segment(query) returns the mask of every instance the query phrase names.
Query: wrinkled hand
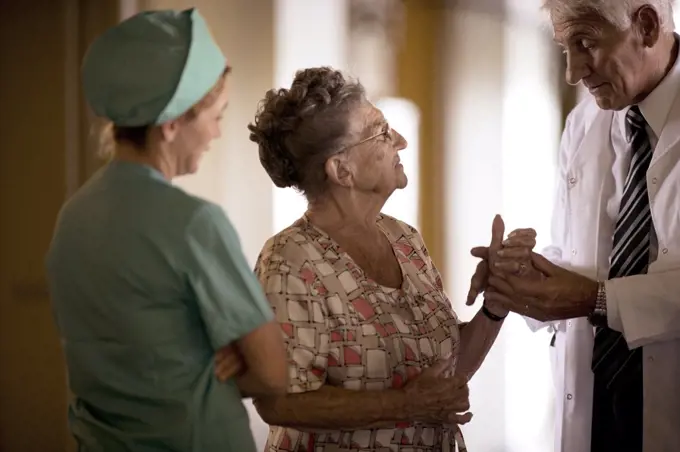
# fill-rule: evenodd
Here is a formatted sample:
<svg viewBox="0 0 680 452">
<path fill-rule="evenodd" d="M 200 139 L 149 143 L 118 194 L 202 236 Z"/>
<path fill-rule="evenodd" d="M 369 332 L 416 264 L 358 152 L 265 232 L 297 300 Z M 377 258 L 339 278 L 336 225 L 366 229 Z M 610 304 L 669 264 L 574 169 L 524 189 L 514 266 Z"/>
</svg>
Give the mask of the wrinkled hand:
<svg viewBox="0 0 680 452">
<path fill-rule="evenodd" d="M 489 285 L 493 287 L 493 291 L 487 291 L 486 297 L 503 306 L 509 310 L 542 321 L 560 320 L 586 316 L 590 314 L 594 308 L 597 295 L 598 283 L 588 278 L 555 265 L 539 254 L 531 253 L 531 259 L 534 269 L 539 273 L 534 277 L 517 276 L 507 272 L 492 275 L 489 279 Z"/>
<path fill-rule="evenodd" d="M 504 224 L 502 218 L 497 215 L 494 219 L 492 227 L 492 239 L 489 247 L 476 247 L 471 250 L 472 255 L 481 259 L 471 280 L 470 289 L 468 293 L 466 304 L 472 305 L 480 293 L 494 289 L 489 287 L 489 279 L 490 274 L 502 275 L 503 271 L 528 277 L 536 277 L 541 274 L 531 266 L 531 250 L 536 246 L 536 231 L 530 228 L 513 230 L 509 235 L 507 239 L 503 241 Z"/>
<path fill-rule="evenodd" d="M 470 421 L 473 414 L 466 411 L 470 408 L 467 379 L 459 376 L 449 376 L 454 361 L 450 358 L 439 361 L 430 367 L 423 370 L 419 375 L 408 381 L 403 388 L 405 399 L 413 410 L 413 417 L 415 421 L 427 423 L 464 424 Z"/>
<path fill-rule="evenodd" d="M 245 370 L 245 364 L 239 352 L 235 346 L 231 345 L 230 346 L 226 346 L 218 350 L 215 355 L 215 368 L 214 372 L 217 378 L 220 382 L 224 382 L 231 378 L 236 376 Z"/>
<path fill-rule="evenodd" d="M 536 244 L 536 240 L 537 232 L 532 228 L 525 228 L 512 231 L 502 243 L 502 247 L 496 253 L 491 270 L 491 273 L 496 275 L 504 273 L 510 273 L 518 276 L 527 277 L 536 277 L 541 276 L 541 273 L 533 267 L 531 257 L 532 251 Z"/>
</svg>

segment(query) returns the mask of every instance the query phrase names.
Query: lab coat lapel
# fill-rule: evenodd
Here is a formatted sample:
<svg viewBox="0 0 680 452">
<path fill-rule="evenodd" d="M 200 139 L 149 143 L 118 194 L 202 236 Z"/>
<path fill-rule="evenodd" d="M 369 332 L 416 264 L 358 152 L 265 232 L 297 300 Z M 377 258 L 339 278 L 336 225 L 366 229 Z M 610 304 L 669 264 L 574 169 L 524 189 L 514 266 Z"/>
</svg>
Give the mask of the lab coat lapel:
<svg viewBox="0 0 680 452">
<path fill-rule="evenodd" d="M 572 157 L 568 172 L 567 181 L 568 186 L 571 229 L 573 235 L 572 266 L 587 276 L 593 278 L 597 278 L 597 271 L 598 253 L 610 250 L 600 250 L 598 244 L 602 216 L 606 214 L 606 201 L 603 197 L 603 193 L 607 179 L 612 177 L 613 153 L 611 143 L 611 128 L 614 115 L 612 111 L 598 110 L 590 123 L 585 126 L 583 139 Z"/>
<path fill-rule="evenodd" d="M 680 103 L 676 97 L 663 128 L 653 155 L 650 165 L 650 169 L 654 168 L 655 165 L 663 160 L 671 149 L 677 144 L 680 139 L 680 117 Z"/>
</svg>

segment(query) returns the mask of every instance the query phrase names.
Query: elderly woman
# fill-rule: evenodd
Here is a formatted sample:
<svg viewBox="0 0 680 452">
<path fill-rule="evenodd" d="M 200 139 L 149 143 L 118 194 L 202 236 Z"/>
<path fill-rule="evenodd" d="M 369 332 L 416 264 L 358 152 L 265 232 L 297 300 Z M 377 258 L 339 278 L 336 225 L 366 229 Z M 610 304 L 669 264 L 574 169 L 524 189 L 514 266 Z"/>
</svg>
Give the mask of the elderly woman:
<svg viewBox="0 0 680 452">
<path fill-rule="evenodd" d="M 300 219 L 265 243 L 255 270 L 282 328 L 288 351 L 290 384 L 287 396 L 257 398 L 256 408 L 271 428 L 267 446 L 269 451 L 462 451 L 466 449 L 457 425 L 470 421 L 467 381 L 481 365 L 508 312 L 497 306 L 486 303 L 471 321 L 462 327 L 443 289 L 440 275 L 420 235 L 413 227 L 380 212 L 393 190 L 405 188 L 408 180 L 398 154 L 408 145 L 402 136 L 388 124 L 380 110 L 367 101 L 362 84 L 345 79 L 341 73 L 327 67 L 298 71 L 291 88 L 268 91 L 250 128 L 252 141 L 258 144 L 261 163 L 278 187 L 294 187 L 308 197 L 309 209 Z M 502 220 L 496 219 L 491 250 L 500 250 L 503 232 Z M 518 234 L 519 240 L 509 244 L 533 245 L 533 236 Z M 476 280 L 470 297 L 472 301 L 485 282 Z M 515 264 L 491 259 L 493 265 Z M 483 267 L 476 278 L 485 279 Z"/>
<path fill-rule="evenodd" d="M 279 328 L 259 284 L 241 252 L 236 233 L 220 207 L 190 195 L 170 183 L 174 177 L 195 172 L 200 158 L 220 132 L 220 121 L 228 100 L 226 61 L 198 11 L 154 11 L 141 13 L 107 31 L 93 43 L 83 63 L 84 96 L 96 114 L 112 121 L 113 159 L 71 198 L 61 210 L 48 257 L 48 273 L 56 321 L 62 340 L 73 398 L 69 408 L 70 427 L 81 451 L 153 451 L 254 452 L 255 448 L 241 394 L 268 395 L 284 392 L 287 384 L 284 349 Z M 237 377 L 220 384 L 214 376 L 213 357 L 217 348 L 232 346 L 225 372 L 228 377 L 238 370 L 234 356 L 242 356 L 247 368 Z"/>
</svg>

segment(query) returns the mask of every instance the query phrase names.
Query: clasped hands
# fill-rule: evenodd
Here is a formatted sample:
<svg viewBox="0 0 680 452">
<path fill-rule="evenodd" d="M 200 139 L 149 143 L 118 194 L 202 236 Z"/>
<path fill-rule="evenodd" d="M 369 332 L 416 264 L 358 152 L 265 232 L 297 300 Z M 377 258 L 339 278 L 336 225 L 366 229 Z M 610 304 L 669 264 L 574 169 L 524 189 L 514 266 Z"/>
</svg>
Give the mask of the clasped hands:
<svg viewBox="0 0 680 452">
<path fill-rule="evenodd" d="M 533 251 L 536 241 L 536 231 L 532 229 L 515 229 L 504 239 L 505 224 L 498 214 L 493 220 L 491 243 L 486 247 L 476 247 L 471 250 L 472 255 L 481 259 L 472 278 L 467 300 L 468 305 L 473 304 L 478 295 L 483 292 L 485 306 L 494 314 L 503 316 L 510 311 L 542 321 L 551 321 L 584 316 L 588 315 L 594 307 L 598 286 L 597 282 L 581 275 L 559 267 Z"/>
</svg>

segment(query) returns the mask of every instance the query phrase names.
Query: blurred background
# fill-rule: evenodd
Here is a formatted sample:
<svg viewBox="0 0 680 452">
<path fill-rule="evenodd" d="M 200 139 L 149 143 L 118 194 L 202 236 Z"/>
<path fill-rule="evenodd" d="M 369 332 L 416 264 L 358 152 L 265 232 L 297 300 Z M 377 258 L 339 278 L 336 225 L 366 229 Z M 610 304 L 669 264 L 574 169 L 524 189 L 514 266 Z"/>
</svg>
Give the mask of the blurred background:
<svg viewBox="0 0 680 452">
<path fill-rule="evenodd" d="M 274 188 L 259 163 L 256 148 L 248 139 L 246 125 L 253 119 L 257 104 L 269 88 L 289 85 L 297 69 L 329 64 L 359 78 L 389 121 L 410 142 L 401 159 L 411 183 L 391 198 L 384 211 L 416 226 L 423 234 L 433 257 L 443 273 L 448 293 L 458 314 L 467 321 L 479 308 L 463 305 L 476 261 L 468 255 L 471 246 L 488 244 L 492 218 L 497 212 L 504 216 L 508 231 L 518 227 L 535 227 L 540 248 L 548 243 L 556 158 L 563 121 L 583 93 L 564 83 L 562 54 L 552 42 L 550 25 L 540 11 L 541 0 L 28 0 L 0 0 L 0 336 L 0 450 L 4 452 L 74 451 L 66 425 L 67 389 L 62 355 L 52 319 L 43 270 L 44 257 L 60 205 L 103 163 L 96 155 L 98 141 L 80 93 L 79 63 L 93 37 L 123 18 L 143 9 L 200 7 L 232 65 L 230 106 L 224 120 L 223 137 L 214 145 L 197 174 L 176 181 L 183 188 L 221 204 L 238 229 L 247 258 L 253 263 L 265 240 L 303 214 L 306 204 L 294 190 Z M 471 383 L 472 422 L 463 428 L 470 452 L 552 452 L 553 400 L 548 331 L 532 334 L 520 317 L 511 316 L 482 368 Z M 267 428 L 249 404 L 253 428 L 261 449 L 266 439 Z"/>
</svg>

